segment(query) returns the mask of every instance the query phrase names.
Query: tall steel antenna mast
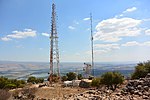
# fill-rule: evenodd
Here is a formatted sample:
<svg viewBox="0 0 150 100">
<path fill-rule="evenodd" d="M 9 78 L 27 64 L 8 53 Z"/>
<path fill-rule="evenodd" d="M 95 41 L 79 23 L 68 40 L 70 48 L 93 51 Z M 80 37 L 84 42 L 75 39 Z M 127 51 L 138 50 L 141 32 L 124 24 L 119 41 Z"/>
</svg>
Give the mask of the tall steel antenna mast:
<svg viewBox="0 0 150 100">
<path fill-rule="evenodd" d="M 53 79 L 54 69 L 54 65 L 56 65 L 57 73 L 56 73 L 58 77 L 60 77 L 59 62 L 59 55 L 58 42 L 58 38 L 57 33 L 58 35 L 57 31 L 56 18 L 56 13 L 55 8 L 56 10 L 56 6 L 53 0 L 52 7 L 52 13 L 51 22 L 51 26 L 50 41 L 50 73 L 49 80 L 51 83 Z"/>
<path fill-rule="evenodd" d="M 93 71 L 92 73 L 94 77 L 94 56 L 93 43 L 93 31 L 92 18 L 92 13 L 90 13 L 90 17 L 91 25 L 91 47 L 92 51 L 91 49 L 92 57 L 92 65 L 91 63 Z"/>
</svg>

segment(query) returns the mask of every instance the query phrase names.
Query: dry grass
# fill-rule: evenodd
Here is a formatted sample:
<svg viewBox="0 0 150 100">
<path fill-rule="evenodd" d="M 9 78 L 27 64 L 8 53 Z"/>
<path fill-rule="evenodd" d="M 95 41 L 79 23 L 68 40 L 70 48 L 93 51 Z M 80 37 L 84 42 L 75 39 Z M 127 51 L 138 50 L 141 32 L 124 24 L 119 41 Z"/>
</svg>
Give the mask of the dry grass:
<svg viewBox="0 0 150 100">
<path fill-rule="evenodd" d="M 11 95 L 8 91 L 4 90 L 1 90 L 0 88 L 0 100 L 7 100 Z"/>
<path fill-rule="evenodd" d="M 53 87 L 43 87 L 38 89 L 36 93 L 35 92 L 36 98 L 33 100 L 37 100 L 37 98 L 50 99 L 57 98 L 61 99 L 59 98 L 63 98 L 63 96 L 73 94 L 81 93 L 85 91 L 85 89 L 80 88 L 76 88 L 66 87 L 64 88 L 58 85 L 57 85 Z"/>
</svg>

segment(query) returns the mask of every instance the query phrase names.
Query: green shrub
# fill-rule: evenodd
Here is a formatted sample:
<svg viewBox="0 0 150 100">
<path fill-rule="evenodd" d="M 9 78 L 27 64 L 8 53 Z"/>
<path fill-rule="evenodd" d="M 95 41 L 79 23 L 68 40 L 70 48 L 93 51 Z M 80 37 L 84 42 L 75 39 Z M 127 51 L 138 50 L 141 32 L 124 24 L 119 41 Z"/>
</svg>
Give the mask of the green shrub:
<svg viewBox="0 0 150 100">
<path fill-rule="evenodd" d="M 17 88 L 16 84 L 10 83 L 11 84 L 6 84 L 5 87 L 5 89 L 12 89 Z"/>
<path fill-rule="evenodd" d="M 82 74 L 78 74 L 78 80 L 84 79 L 83 78 Z"/>
<path fill-rule="evenodd" d="M 36 83 L 43 83 L 44 81 L 44 79 L 42 78 L 37 78 L 36 81 Z"/>
<path fill-rule="evenodd" d="M 44 81 L 44 79 L 42 78 L 37 78 L 32 76 L 28 78 L 27 81 L 29 83 L 43 83 Z"/>
<path fill-rule="evenodd" d="M 62 76 L 61 79 L 63 81 L 67 81 L 67 76 Z"/>
<path fill-rule="evenodd" d="M 57 74 L 53 74 L 53 77 L 52 82 L 56 83 L 59 82 L 59 78 Z"/>
<path fill-rule="evenodd" d="M 95 87 L 99 87 L 100 85 L 100 78 L 94 78 L 92 81 L 91 86 Z"/>
<path fill-rule="evenodd" d="M 76 75 L 77 77 L 76 73 L 72 72 L 70 72 L 66 74 L 67 78 L 67 80 L 71 81 L 76 79 Z"/>
<path fill-rule="evenodd" d="M 101 81 L 100 79 L 101 84 L 107 85 L 107 87 L 113 90 L 115 90 L 118 84 L 122 84 L 124 80 L 124 77 L 118 72 L 108 72 L 104 73 L 101 77 Z"/>
<path fill-rule="evenodd" d="M 135 70 L 133 74 L 131 75 L 132 79 L 136 79 L 143 78 L 149 73 L 150 73 L 150 61 L 146 61 L 148 62 L 138 63 L 137 66 L 136 65 Z"/>
<path fill-rule="evenodd" d="M 10 79 L 4 77 L 0 77 L 0 89 L 7 89 L 5 88 L 10 89 L 12 89 L 20 87 L 22 87 L 26 84 L 25 81 L 22 80 Z"/>
<path fill-rule="evenodd" d="M 27 80 L 28 83 L 36 83 L 36 77 L 31 76 L 31 78 L 30 76 Z"/>
</svg>

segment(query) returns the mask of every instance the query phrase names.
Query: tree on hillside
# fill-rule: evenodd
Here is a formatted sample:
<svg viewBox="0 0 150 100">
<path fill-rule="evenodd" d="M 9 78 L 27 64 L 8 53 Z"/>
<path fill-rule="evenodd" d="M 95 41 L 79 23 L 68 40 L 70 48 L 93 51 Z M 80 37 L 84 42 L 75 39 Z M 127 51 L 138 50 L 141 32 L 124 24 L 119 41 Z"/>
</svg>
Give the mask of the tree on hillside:
<svg viewBox="0 0 150 100">
<path fill-rule="evenodd" d="M 92 81 L 91 86 L 95 87 L 99 87 L 100 85 L 100 78 L 96 78 L 92 79 Z"/>
<path fill-rule="evenodd" d="M 44 81 L 44 79 L 42 78 L 37 78 L 33 76 L 32 76 L 28 78 L 27 81 L 29 83 L 43 83 Z"/>
<path fill-rule="evenodd" d="M 20 88 L 25 87 L 23 86 L 27 83 L 23 80 L 9 79 L 4 77 L 0 77 L 0 89 L 9 89 Z"/>
<path fill-rule="evenodd" d="M 71 81 L 77 78 L 75 77 L 77 76 L 76 73 L 72 72 L 70 72 L 66 74 L 67 78 L 67 80 Z"/>
<path fill-rule="evenodd" d="M 31 78 L 30 76 L 27 80 L 28 83 L 35 83 L 36 81 L 36 77 L 31 76 Z"/>
<path fill-rule="evenodd" d="M 101 77 L 101 81 L 100 79 L 101 84 L 107 85 L 107 87 L 113 90 L 115 90 L 118 84 L 122 84 L 124 80 L 124 78 L 122 74 L 118 72 L 108 72 L 104 73 Z"/>
<path fill-rule="evenodd" d="M 67 81 L 67 76 L 62 76 L 61 79 L 63 82 L 66 81 Z"/>
<path fill-rule="evenodd" d="M 148 62 L 138 63 L 137 66 L 136 65 L 135 70 L 133 74 L 132 75 L 132 79 L 136 79 L 143 78 L 149 73 L 150 73 L 150 60 L 146 61 Z"/>
<path fill-rule="evenodd" d="M 83 78 L 82 74 L 78 74 L 78 80 L 84 79 Z"/>
</svg>

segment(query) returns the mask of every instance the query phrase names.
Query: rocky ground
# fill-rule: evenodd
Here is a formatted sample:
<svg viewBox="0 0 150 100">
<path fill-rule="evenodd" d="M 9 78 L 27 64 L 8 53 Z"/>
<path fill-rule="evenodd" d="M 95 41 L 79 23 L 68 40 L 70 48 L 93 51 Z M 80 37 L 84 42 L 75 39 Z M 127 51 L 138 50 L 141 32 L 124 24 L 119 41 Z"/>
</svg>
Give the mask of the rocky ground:
<svg viewBox="0 0 150 100">
<path fill-rule="evenodd" d="M 100 88 L 102 89 L 92 89 L 79 94 L 76 94 L 70 95 L 64 98 L 66 100 L 150 100 L 150 74 L 148 74 L 146 78 L 142 78 L 138 80 L 129 80 L 125 86 L 123 88 L 117 89 L 115 91 L 104 89 Z"/>
<path fill-rule="evenodd" d="M 18 94 L 15 96 L 21 98 L 19 99 L 12 99 L 12 98 L 9 100 L 150 100 L 150 74 L 148 74 L 147 77 L 136 80 L 126 80 L 125 84 L 118 88 L 114 91 L 110 90 L 103 86 L 104 87 L 98 88 L 94 88 L 86 89 L 75 87 L 77 88 L 66 87 L 64 88 L 58 85 L 56 85 L 52 87 L 48 87 L 46 86 L 38 88 L 35 84 L 35 88 L 33 85 L 32 88 L 33 89 L 27 89 L 23 91 L 25 92 L 19 91 Z M 25 99 L 28 97 L 30 97 L 30 99 Z"/>
</svg>

